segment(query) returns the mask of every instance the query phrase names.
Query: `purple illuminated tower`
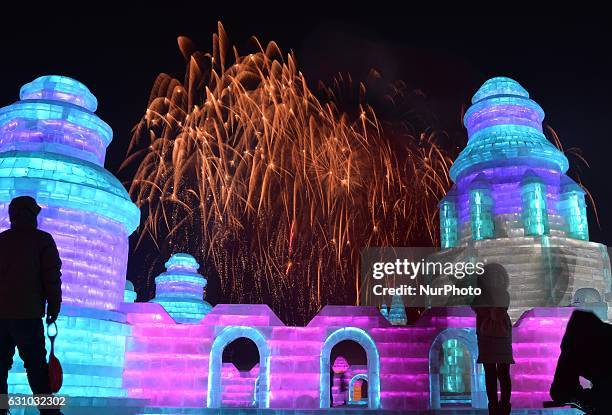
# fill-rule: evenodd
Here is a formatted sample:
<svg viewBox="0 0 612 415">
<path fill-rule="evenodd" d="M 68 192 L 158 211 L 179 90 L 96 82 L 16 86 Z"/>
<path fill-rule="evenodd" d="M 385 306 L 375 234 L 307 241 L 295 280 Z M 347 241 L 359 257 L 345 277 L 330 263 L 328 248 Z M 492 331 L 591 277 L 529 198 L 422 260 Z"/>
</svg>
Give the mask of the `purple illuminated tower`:
<svg viewBox="0 0 612 415">
<path fill-rule="evenodd" d="M 464 119 L 470 141 L 449 170 L 455 185 L 440 203 L 441 237 L 442 248 L 464 247 L 468 257 L 500 263 L 505 266 L 510 276 L 511 304 L 515 318 L 528 308 L 539 306 L 566 306 L 577 301 L 576 294 L 580 289 L 589 289 L 603 303 L 610 296 L 611 286 L 609 257 L 605 246 L 589 241 L 584 189 L 567 176 L 568 161 L 564 154 L 546 139 L 542 131 L 543 110 L 515 80 L 497 76 L 485 82 L 472 98 L 472 106 L 467 110 Z"/>
<path fill-rule="evenodd" d="M 139 223 L 139 210 L 131 201 L 125 189 L 119 181 L 103 167 L 106 147 L 112 140 L 112 129 L 92 112 L 97 109 L 97 100 L 84 85 L 70 78 L 58 76 L 43 76 L 22 87 L 20 93 L 21 100 L 0 110 L 0 228 L 9 227 L 7 211 L 8 203 L 15 196 L 26 195 L 34 197 L 43 208 L 39 218 L 39 227 L 51 233 L 56 240 L 62 261 L 63 303 L 104 310 L 117 309 L 123 298 L 128 250 L 128 237 Z"/>
<path fill-rule="evenodd" d="M 38 219 L 39 227 L 53 235 L 62 259 L 62 280 L 63 302 L 58 325 L 59 333 L 56 352 L 64 367 L 64 385 L 60 393 L 83 397 L 125 397 L 128 393 L 122 386 L 125 340 L 131 331 L 123 314 L 117 312 L 124 299 L 128 253 L 128 237 L 138 225 L 140 213 L 119 181 L 103 167 L 106 148 L 112 138 L 112 129 L 96 115 L 97 101 L 88 88 L 76 80 L 60 76 L 43 76 L 21 87 L 19 101 L 0 109 L 0 229 L 6 229 L 9 225 L 7 210 L 9 201 L 16 196 L 27 195 L 34 197 L 43 209 Z M 11 393 L 30 393 L 23 365 L 17 358 L 9 379 Z"/>
</svg>

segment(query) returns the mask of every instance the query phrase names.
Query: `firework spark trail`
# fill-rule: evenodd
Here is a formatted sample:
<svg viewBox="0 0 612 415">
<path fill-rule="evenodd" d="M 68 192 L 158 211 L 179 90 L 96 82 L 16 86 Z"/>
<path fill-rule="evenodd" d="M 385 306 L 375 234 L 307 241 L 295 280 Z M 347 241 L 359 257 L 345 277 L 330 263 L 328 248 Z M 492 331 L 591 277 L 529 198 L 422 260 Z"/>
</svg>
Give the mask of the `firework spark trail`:
<svg viewBox="0 0 612 415">
<path fill-rule="evenodd" d="M 180 37 L 179 45 L 188 62 L 183 83 L 163 73 L 155 81 L 147 111 L 136 127 L 124 166 L 139 163 L 129 190 L 146 217 L 139 238 L 150 237 L 165 254 L 184 251 L 198 255 L 200 260 L 213 264 L 220 278 L 224 302 L 267 302 L 287 323 L 306 323 L 324 304 L 354 304 L 358 302 L 360 249 L 370 246 L 406 246 L 424 235 L 430 243 L 436 243 L 436 203 L 449 186 L 449 157 L 436 144 L 434 134 L 402 137 L 402 146 L 392 145 L 371 106 L 359 104 L 356 118 L 340 111 L 333 101 L 334 89 L 325 90 L 332 99 L 324 102 L 310 90 L 291 53 L 284 58 L 276 44 L 258 45 L 253 53 L 243 56 L 233 47 L 231 60 L 226 54 L 230 49 L 223 27 L 219 23 L 219 33 L 213 36 L 213 54 L 196 53 L 190 41 Z"/>
</svg>

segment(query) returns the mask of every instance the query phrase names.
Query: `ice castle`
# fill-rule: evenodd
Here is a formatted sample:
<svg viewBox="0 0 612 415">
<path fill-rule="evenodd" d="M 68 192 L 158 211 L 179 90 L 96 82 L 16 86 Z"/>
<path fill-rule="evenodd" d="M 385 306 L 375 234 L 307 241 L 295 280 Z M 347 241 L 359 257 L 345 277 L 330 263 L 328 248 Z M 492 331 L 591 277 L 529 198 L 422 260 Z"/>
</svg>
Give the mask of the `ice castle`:
<svg viewBox="0 0 612 415">
<path fill-rule="evenodd" d="M 485 82 L 472 98 L 472 105 L 463 117 L 468 133 L 468 143 L 449 170 L 455 185 L 440 203 L 441 244 L 443 248 L 464 247 L 467 255 L 503 264 L 510 276 L 511 311 L 515 320 L 527 309 L 539 306 L 566 306 L 580 301 L 586 292 L 605 309 L 612 302 L 610 264 L 607 246 L 589 241 L 587 216 L 584 190 L 566 174 L 569 164 L 564 154 L 544 137 L 542 130 L 543 110 L 515 80 L 498 76 Z"/>
<path fill-rule="evenodd" d="M 40 227 L 54 235 L 63 261 L 63 302 L 56 351 L 64 366 L 65 380 L 61 392 L 84 404 L 113 406 L 112 413 L 171 413 L 171 408 L 254 407 L 276 409 L 315 409 L 348 405 L 390 411 L 437 409 L 453 406 L 486 408 L 483 368 L 478 364 L 473 311 L 464 307 L 428 309 L 415 324 L 409 325 L 395 303 L 386 319 L 376 307 L 327 306 L 304 327 L 286 327 L 266 305 L 210 305 L 203 299 L 206 277 L 198 273 L 198 263 L 189 254 L 177 253 L 167 260 L 166 271 L 156 278 L 156 297 L 148 302 L 135 302 L 134 286 L 125 280 L 129 236 L 139 224 L 139 211 L 119 181 L 104 168 L 105 149 L 113 137 L 110 127 L 94 114 L 98 101 L 83 84 L 64 76 L 43 76 L 22 87 L 19 101 L 0 110 L 0 228 L 8 227 L 7 204 L 14 196 L 33 195 L 43 208 L 39 221 Z M 606 247 L 589 241 L 583 190 L 565 175 L 569 162 L 542 134 L 543 111 L 519 84 L 505 77 L 488 80 L 475 95 L 465 119 L 470 141 L 450 170 L 456 185 L 440 203 L 442 247 L 467 246 L 469 254 L 502 262 L 511 273 L 512 291 L 526 294 L 511 298 L 517 313 L 524 312 L 514 326 L 513 406 L 539 408 L 548 395 L 564 329 L 572 309 L 565 304 L 604 310 L 610 289 L 610 270 Z M 250 342 L 259 357 L 247 368 L 232 360 L 228 351 L 242 340 Z M 17 357 L 9 378 L 10 393 L 30 393 L 23 366 Z M 542 307 L 535 299 L 543 297 L 554 307 Z M 567 279 L 553 278 L 560 268 Z M 348 342 L 359 352 L 347 352 Z M 79 412 L 67 407 L 64 413 Z"/>
</svg>

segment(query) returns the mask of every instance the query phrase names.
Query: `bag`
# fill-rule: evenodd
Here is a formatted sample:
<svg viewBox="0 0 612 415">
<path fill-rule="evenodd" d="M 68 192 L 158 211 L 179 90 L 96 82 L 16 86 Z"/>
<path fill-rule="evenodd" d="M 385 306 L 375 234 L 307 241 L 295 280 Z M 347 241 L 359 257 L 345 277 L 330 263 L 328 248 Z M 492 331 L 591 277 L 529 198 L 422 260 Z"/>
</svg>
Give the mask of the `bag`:
<svg viewBox="0 0 612 415">
<path fill-rule="evenodd" d="M 47 328 L 47 334 L 49 338 L 51 345 L 49 360 L 49 382 L 51 390 L 51 393 L 57 393 L 61 389 L 63 382 L 63 370 L 60 362 L 54 353 L 54 343 L 56 336 L 57 338 L 58 330 L 55 322 L 48 325 Z M 50 329 L 53 324 L 55 330 L 55 334 L 53 335 L 50 334 Z"/>
</svg>

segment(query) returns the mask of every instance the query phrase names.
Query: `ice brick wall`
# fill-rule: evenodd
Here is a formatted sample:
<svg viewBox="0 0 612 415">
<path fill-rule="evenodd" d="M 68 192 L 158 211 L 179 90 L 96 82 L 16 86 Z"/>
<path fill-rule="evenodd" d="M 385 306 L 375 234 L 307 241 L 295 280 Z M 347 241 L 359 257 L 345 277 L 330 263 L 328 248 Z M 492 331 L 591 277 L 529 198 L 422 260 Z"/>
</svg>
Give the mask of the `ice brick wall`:
<svg viewBox="0 0 612 415">
<path fill-rule="evenodd" d="M 106 397 L 127 397 L 127 391 L 122 388 L 125 353 L 125 339 L 131 332 L 131 327 L 125 322 L 125 316 L 119 313 L 92 309 L 84 309 L 67 305 L 62 308 L 62 313 L 57 321 L 58 335 L 55 345 L 55 354 L 61 361 L 64 373 L 63 384 L 60 394 L 71 396 Z M 23 363 L 16 354 L 14 364 L 9 376 L 9 393 L 31 394 Z M 51 349 L 47 338 L 47 352 Z"/>
<path fill-rule="evenodd" d="M 552 382 L 558 358 L 560 354 L 560 344 L 573 308 L 536 308 L 525 313 L 515 325 L 513 332 L 513 350 L 516 364 L 511 367 L 513 386 L 512 404 L 516 407 L 523 407 L 534 408 L 541 407 L 543 401 L 550 400 L 549 390 Z"/>
<path fill-rule="evenodd" d="M 223 363 L 222 368 L 221 382 L 222 394 L 222 400 L 224 406 L 233 407 L 253 407 L 255 404 L 255 394 L 257 383 L 257 379 L 260 373 L 258 364 L 248 371 L 239 371 L 233 363 Z"/>
<path fill-rule="evenodd" d="M 269 352 L 269 361 L 265 373 L 258 364 L 250 373 L 241 374 L 230 365 L 223 365 L 221 376 L 221 406 L 248 406 L 248 396 L 255 398 L 255 378 L 268 375 L 269 394 L 267 403 L 270 408 L 319 408 L 322 402 L 321 375 L 321 355 L 329 339 L 344 331 L 352 334 L 338 339 L 361 339 L 360 335 L 353 334 L 362 332 L 373 340 L 379 357 L 380 407 L 384 409 L 427 409 L 435 405 L 435 383 L 440 381 L 430 372 L 436 364 L 438 345 L 450 337 L 468 343 L 466 347 L 475 362 L 477 355 L 475 347 L 474 314 L 469 308 L 441 308 L 428 310 L 415 325 L 404 327 L 393 327 L 372 307 L 327 306 L 305 327 L 285 327 L 265 305 L 219 305 L 197 324 L 176 324 L 159 304 L 137 303 L 123 306 L 133 330 L 127 342 L 123 383 L 130 397 L 149 399 L 153 406 L 182 407 L 205 407 L 207 402 L 211 348 L 216 339 L 232 327 L 249 327 L 243 333 L 255 330 L 262 334 Z M 559 345 L 572 308 L 552 308 L 529 311 L 514 327 L 514 347 L 516 364 L 511 370 L 516 391 L 512 402 L 518 407 L 541 407 L 541 401 L 546 400 L 559 352 Z M 472 404 L 475 408 L 487 406 L 481 369 L 473 365 Z M 366 367 L 370 394 L 374 372 Z M 323 367 L 323 373 L 329 376 L 329 367 Z"/>
<path fill-rule="evenodd" d="M 208 362 L 213 327 L 197 324 L 177 324 L 166 312 L 161 305 L 153 303 L 133 303 L 124 305 L 123 311 L 127 313 L 128 322 L 132 325 L 132 334 L 126 342 L 125 367 L 123 377 L 123 386 L 127 389 L 129 397 L 149 399 L 152 406 L 182 407 L 203 407 L 206 401 Z"/>
</svg>

